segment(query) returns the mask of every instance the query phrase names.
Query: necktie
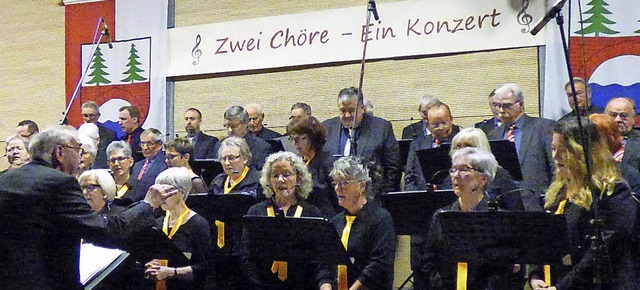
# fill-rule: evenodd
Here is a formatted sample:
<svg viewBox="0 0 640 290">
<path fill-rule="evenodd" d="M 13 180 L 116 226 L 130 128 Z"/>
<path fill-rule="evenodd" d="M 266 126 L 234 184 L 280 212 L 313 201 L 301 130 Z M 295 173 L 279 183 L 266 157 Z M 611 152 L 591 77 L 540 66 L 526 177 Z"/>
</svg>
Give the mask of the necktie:
<svg viewBox="0 0 640 290">
<path fill-rule="evenodd" d="M 433 148 L 438 148 L 440 144 L 440 140 L 438 139 L 434 139 L 433 146 Z"/>
<path fill-rule="evenodd" d="M 137 177 L 137 180 L 141 180 L 143 177 L 147 169 L 150 162 L 147 158 L 140 172 Z"/>
<path fill-rule="evenodd" d="M 512 125 L 509 126 L 509 131 L 508 131 L 505 139 L 510 141 L 511 142 L 515 142 L 515 136 L 514 131 L 516 128 L 516 126 L 512 124 Z"/>
<path fill-rule="evenodd" d="M 349 135 L 344 147 L 343 156 L 350 156 L 351 148 L 351 141 L 352 129 L 349 129 Z"/>
<path fill-rule="evenodd" d="M 127 143 L 130 144 L 131 144 L 132 135 L 130 133 L 127 138 Z"/>
<path fill-rule="evenodd" d="M 621 162 L 624 156 L 624 151 L 625 146 L 623 145 L 620 149 L 613 154 L 613 157 L 616 162 Z"/>
<path fill-rule="evenodd" d="M 352 225 L 356 217 L 357 216 L 352 216 L 346 215 L 346 222 L 345 227 L 342 234 L 341 241 L 346 250 L 348 250 L 348 245 L 349 237 Z M 346 265 L 338 265 L 338 290 L 344 290 L 348 289 L 347 269 Z"/>
</svg>

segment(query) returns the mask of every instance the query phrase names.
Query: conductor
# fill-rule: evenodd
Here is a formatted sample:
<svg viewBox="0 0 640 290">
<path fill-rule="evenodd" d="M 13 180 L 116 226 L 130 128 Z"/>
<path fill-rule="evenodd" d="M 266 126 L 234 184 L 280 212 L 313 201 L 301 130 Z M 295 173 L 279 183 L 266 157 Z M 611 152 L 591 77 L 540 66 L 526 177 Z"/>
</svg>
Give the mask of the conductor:
<svg viewBox="0 0 640 290">
<path fill-rule="evenodd" d="M 145 199 L 117 216 L 107 217 L 94 212 L 84 198 L 79 184 L 71 174 L 78 166 L 83 153 L 76 130 L 67 126 L 55 126 L 36 135 L 31 142 L 29 150 L 34 162 L 0 176 L 0 254 L 3 258 L 0 264 L 0 277 L 5 289 L 82 289 L 79 280 L 79 249 L 81 238 L 100 244 L 114 245 L 117 240 L 131 230 L 154 223 L 152 209 L 157 208 L 167 196 L 166 191 L 163 187 L 154 187 L 147 192 Z"/>
</svg>

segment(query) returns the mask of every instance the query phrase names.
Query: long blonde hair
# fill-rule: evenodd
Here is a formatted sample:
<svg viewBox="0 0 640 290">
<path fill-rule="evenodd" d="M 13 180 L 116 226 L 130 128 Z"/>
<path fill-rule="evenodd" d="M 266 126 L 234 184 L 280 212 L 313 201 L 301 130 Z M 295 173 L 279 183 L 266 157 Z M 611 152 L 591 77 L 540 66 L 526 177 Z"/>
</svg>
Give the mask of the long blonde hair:
<svg viewBox="0 0 640 290">
<path fill-rule="evenodd" d="M 553 129 L 553 133 L 561 137 L 562 142 L 556 150 L 556 154 L 566 154 L 564 159 L 566 170 L 561 172 L 557 167 L 555 173 L 555 179 L 547 191 L 545 198 L 545 208 L 552 208 L 557 206 L 562 200 L 567 199 L 573 203 L 585 209 L 590 209 L 593 200 L 591 187 L 588 181 L 584 151 L 580 142 L 580 132 L 577 120 L 570 119 L 557 122 Z M 617 182 L 623 180 L 605 140 L 596 129 L 595 125 L 586 118 L 582 118 L 583 130 L 591 148 L 590 158 L 592 171 L 591 178 L 594 188 L 602 198 L 603 193 L 611 194 Z"/>
</svg>

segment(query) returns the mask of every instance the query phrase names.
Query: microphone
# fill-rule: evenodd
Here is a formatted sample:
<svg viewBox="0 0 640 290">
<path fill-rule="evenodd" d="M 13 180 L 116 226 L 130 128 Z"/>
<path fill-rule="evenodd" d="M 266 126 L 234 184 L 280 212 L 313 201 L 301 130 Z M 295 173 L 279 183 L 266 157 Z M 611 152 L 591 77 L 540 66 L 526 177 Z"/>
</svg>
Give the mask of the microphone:
<svg viewBox="0 0 640 290">
<path fill-rule="evenodd" d="M 109 49 L 113 49 L 113 46 L 111 37 L 109 32 L 108 27 L 104 18 L 101 18 L 101 20 L 103 24 L 103 33 L 106 37 L 108 42 L 108 45 Z"/>
<path fill-rule="evenodd" d="M 417 138 L 417 134 L 414 126 L 413 125 L 414 118 L 412 116 L 410 119 L 410 127 L 412 130 L 412 139 L 416 139 Z"/>
<path fill-rule="evenodd" d="M 379 16 L 378 14 L 376 5 L 374 0 L 369 0 L 368 5 L 369 5 L 368 10 L 372 12 L 373 12 L 374 17 L 376 21 L 379 21 Z"/>
<path fill-rule="evenodd" d="M 556 14 L 560 12 L 566 1 L 567 0 L 558 0 L 554 5 L 546 14 L 535 26 L 530 32 L 531 34 L 535 36 L 536 35 L 546 26 L 548 22 L 555 18 Z"/>
</svg>

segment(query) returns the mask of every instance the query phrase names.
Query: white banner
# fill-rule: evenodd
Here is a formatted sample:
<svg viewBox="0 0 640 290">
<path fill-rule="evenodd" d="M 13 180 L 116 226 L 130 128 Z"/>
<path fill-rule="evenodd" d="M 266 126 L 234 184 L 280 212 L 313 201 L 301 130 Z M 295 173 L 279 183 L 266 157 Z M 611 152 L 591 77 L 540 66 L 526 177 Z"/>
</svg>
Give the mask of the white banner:
<svg viewBox="0 0 640 290">
<path fill-rule="evenodd" d="M 168 76 L 183 76 L 337 62 L 358 60 L 362 58 L 363 41 L 365 37 L 367 6 L 277 16 L 169 29 L 169 61 Z M 444 1 L 433 0 L 417 1 L 413 0 L 378 5 L 380 21 L 371 20 L 367 59 L 378 59 L 409 56 L 487 50 L 544 45 L 544 36 L 533 37 L 528 32 L 532 25 L 531 20 L 542 18 L 544 11 L 544 1 L 488 1 L 466 0 Z M 518 8 L 512 5 L 517 2 Z"/>
</svg>

